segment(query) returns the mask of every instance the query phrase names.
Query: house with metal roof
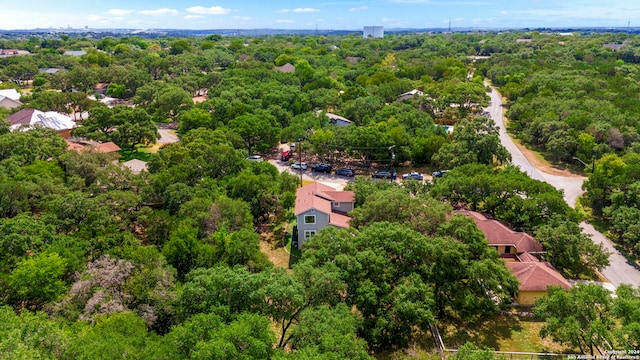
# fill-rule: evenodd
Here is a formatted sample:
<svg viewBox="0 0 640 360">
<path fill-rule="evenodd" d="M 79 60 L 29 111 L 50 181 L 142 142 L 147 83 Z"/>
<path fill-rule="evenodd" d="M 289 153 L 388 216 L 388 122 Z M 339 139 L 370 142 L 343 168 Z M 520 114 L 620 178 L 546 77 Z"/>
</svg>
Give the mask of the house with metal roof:
<svg viewBox="0 0 640 360">
<path fill-rule="evenodd" d="M 329 118 L 329 122 L 332 124 L 340 126 L 345 126 L 354 125 L 353 121 L 350 120 L 341 116 L 331 113 L 327 112 L 325 115 Z"/>
<path fill-rule="evenodd" d="M 28 130 L 38 126 L 50 128 L 56 131 L 65 139 L 69 137 L 72 129 L 76 127 L 76 123 L 68 116 L 52 111 L 44 112 L 34 109 L 23 109 L 5 118 L 10 122 L 10 131 L 21 130 Z"/>
</svg>

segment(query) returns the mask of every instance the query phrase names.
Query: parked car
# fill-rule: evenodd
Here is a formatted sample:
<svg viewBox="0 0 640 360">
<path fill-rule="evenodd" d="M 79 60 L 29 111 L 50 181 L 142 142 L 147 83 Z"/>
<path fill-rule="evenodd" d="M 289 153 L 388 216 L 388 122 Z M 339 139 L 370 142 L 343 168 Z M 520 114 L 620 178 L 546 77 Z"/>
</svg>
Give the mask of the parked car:
<svg viewBox="0 0 640 360">
<path fill-rule="evenodd" d="M 353 169 L 349 168 L 340 168 L 335 171 L 335 175 L 345 176 L 352 177 L 354 176 L 354 172 Z"/>
<path fill-rule="evenodd" d="M 305 162 L 296 162 L 292 164 L 291 165 L 291 169 L 296 170 L 305 170 L 309 167 L 308 166 Z"/>
<path fill-rule="evenodd" d="M 313 165 L 311 169 L 314 172 L 318 172 L 331 173 L 332 170 L 332 166 L 328 164 L 315 164 L 317 165 Z"/>
<path fill-rule="evenodd" d="M 423 176 L 421 173 L 415 172 L 409 172 L 411 173 L 404 174 L 402 175 L 402 179 L 405 180 L 410 179 L 419 180 L 423 180 Z"/>
<path fill-rule="evenodd" d="M 377 171 L 372 174 L 372 178 L 379 178 L 390 179 L 394 178 L 395 173 L 393 173 L 387 170 L 380 170 L 382 171 Z"/>
<path fill-rule="evenodd" d="M 248 157 L 247 156 L 246 160 L 251 161 L 259 162 L 263 160 L 261 156 L 259 155 L 252 155 Z"/>
<path fill-rule="evenodd" d="M 281 160 L 283 161 L 287 161 L 291 158 L 292 154 L 292 151 L 288 150 L 287 151 L 283 151 L 281 154 Z"/>
<path fill-rule="evenodd" d="M 448 171 L 449 170 L 440 170 L 433 172 L 432 175 L 435 178 L 439 178 L 445 175 Z"/>
</svg>

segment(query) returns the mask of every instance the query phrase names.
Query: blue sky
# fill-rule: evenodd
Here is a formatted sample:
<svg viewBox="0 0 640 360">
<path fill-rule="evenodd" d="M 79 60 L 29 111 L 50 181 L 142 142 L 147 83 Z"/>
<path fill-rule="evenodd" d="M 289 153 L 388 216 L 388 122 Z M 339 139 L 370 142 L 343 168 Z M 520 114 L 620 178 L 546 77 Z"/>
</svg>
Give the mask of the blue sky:
<svg viewBox="0 0 640 360">
<path fill-rule="evenodd" d="M 453 27 L 476 28 L 497 28 L 593 26 L 625 27 L 629 21 L 632 26 L 640 26 L 640 1 L 635 0 L 398 0 L 348 1 L 337 0 L 317 1 L 269 0 L 227 0 L 217 1 L 195 0 L 172 1 L 166 0 L 55 0 L 14 0 L 2 5 L 0 13 L 0 29 L 24 29 L 53 27 L 126 28 L 143 29 L 156 28 L 203 29 L 240 29 L 263 28 L 297 29 L 359 29 L 368 25 L 380 25 L 386 28 L 422 28 L 447 27 L 450 19 Z"/>
</svg>

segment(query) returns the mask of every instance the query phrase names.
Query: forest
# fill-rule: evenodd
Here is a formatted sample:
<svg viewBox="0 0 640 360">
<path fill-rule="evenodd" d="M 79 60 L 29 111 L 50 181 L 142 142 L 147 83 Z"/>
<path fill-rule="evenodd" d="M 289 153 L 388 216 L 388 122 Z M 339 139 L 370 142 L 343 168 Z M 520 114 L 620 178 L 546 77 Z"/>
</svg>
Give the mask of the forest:
<svg viewBox="0 0 640 360">
<path fill-rule="evenodd" d="M 22 94 L 20 108 L 0 110 L 2 120 L 23 107 L 63 113 L 80 119 L 71 136 L 117 144 L 122 150 L 116 154 L 70 151 L 66 140 L 49 128 L 12 132 L 8 122 L 0 120 L 0 357 L 18 359 L 345 359 L 438 357 L 431 338 L 431 324 L 472 335 L 476 325 L 510 312 L 518 283 L 472 220 L 453 211 L 462 208 L 479 211 L 534 236 L 547 249 L 543 257 L 570 280 L 593 280 L 608 263 L 607 253 L 582 233 L 577 223 L 588 217 L 634 259 L 640 251 L 640 103 L 636 92 L 640 77 L 640 38 L 622 33 L 566 36 L 552 33 L 508 33 L 413 34 L 366 40 L 358 36 L 172 37 L 148 39 L 137 36 L 93 38 L 63 34 L 0 39 L 0 48 L 27 50 L 31 55 L 0 57 L 0 89 L 15 89 Z M 551 340 L 562 353 L 600 354 L 612 349 L 640 348 L 640 291 L 629 286 L 619 286 L 615 298 L 597 285 L 580 284 L 567 291 L 555 288 L 537 302 L 532 315 L 544 324 L 536 337 Z M 267 163 L 244 160 L 254 153 L 273 159 L 277 144 L 296 141 L 303 160 L 353 167 L 359 175 L 346 186 L 355 192 L 356 206 L 349 229 L 327 228 L 309 239 L 301 253 L 290 247 L 298 178 Z M 578 211 L 565 203 L 560 192 L 510 166 L 510 155 L 500 143 L 494 122 L 482 112 L 488 101 L 486 80 L 503 93 L 511 134 L 553 164 L 588 175 Z M 435 182 L 371 182 L 369 172 L 388 169 L 450 170 Z M 451 340 L 447 346 L 461 349 L 457 358 L 492 358 L 491 344 Z M 261 249 L 264 244 L 288 248 L 292 259 L 289 267 L 276 266 Z M 157 146 L 159 124 L 174 126 L 180 142 Z M 145 159 L 149 170 L 134 174 L 117 160 Z M 353 121 L 352 126 L 335 126 L 324 113 L 334 113 Z M 82 56 L 64 55 L 67 50 L 83 50 Z M 414 95 L 398 102 L 398 96 L 414 90 Z M 105 95 L 97 92 L 96 84 L 106 84 Z"/>
</svg>

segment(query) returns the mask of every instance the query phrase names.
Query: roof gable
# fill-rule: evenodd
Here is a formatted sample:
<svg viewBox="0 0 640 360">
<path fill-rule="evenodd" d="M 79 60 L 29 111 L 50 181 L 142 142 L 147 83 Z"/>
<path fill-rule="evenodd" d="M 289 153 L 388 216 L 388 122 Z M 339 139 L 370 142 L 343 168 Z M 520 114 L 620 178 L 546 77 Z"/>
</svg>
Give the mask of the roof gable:
<svg viewBox="0 0 640 360">
<path fill-rule="evenodd" d="M 6 120 L 10 122 L 12 129 L 16 129 L 24 125 L 30 127 L 37 126 L 41 126 L 53 129 L 57 131 L 72 129 L 76 126 L 75 122 L 68 116 L 52 111 L 44 112 L 34 109 L 23 109 L 9 116 Z"/>
<path fill-rule="evenodd" d="M 340 227 L 348 227 L 350 217 L 332 211 L 332 202 L 353 202 L 355 198 L 355 194 L 351 191 L 337 191 L 332 187 L 316 182 L 299 188 L 296 193 L 295 214 L 297 216 L 312 209 L 329 215 L 329 224 Z"/>
<path fill-rule="evenodd" d="M 510 271 L 518 280 L 520 284 L 519 289 L 526 291 L 546 291 L 549 286 L 559 286 L 567 290 L 571 288 L 571 284 L 548 262 L 511 262 L 505 264 Z"/>
<path fill-rule="evenodd" d="M 17 101 L 21 98 L 21 94 L 15 89 L 11 88 L 13 89 L 0 89 L 0 96 L 3 96 L 12 100 Z"/>
<path fill-rule="evenodd" d="M 497 220 L 489 220 L 483 215 L 479 213 L 471 211 L 458 211 L 458 213 L 471 217 L 474 221 L 479 229 L 484 233 L 485 237 L 490 245 L 495 246 L 501 245 L 508 246 L 514 246 L 519 253 L 526 252 L 539 252 L 543 251 L 542 245 L 538 242 L 529 234 L 520 232 L 516 232 Z"/>
<path fill-rule="evenodd" d="M 12 125 L 10 126 L 23 125 L 29 125 L 34 112 L 37 110 L 33 109 L 23 109 L 6 118 L 6 120 Z"/>
</svg>

